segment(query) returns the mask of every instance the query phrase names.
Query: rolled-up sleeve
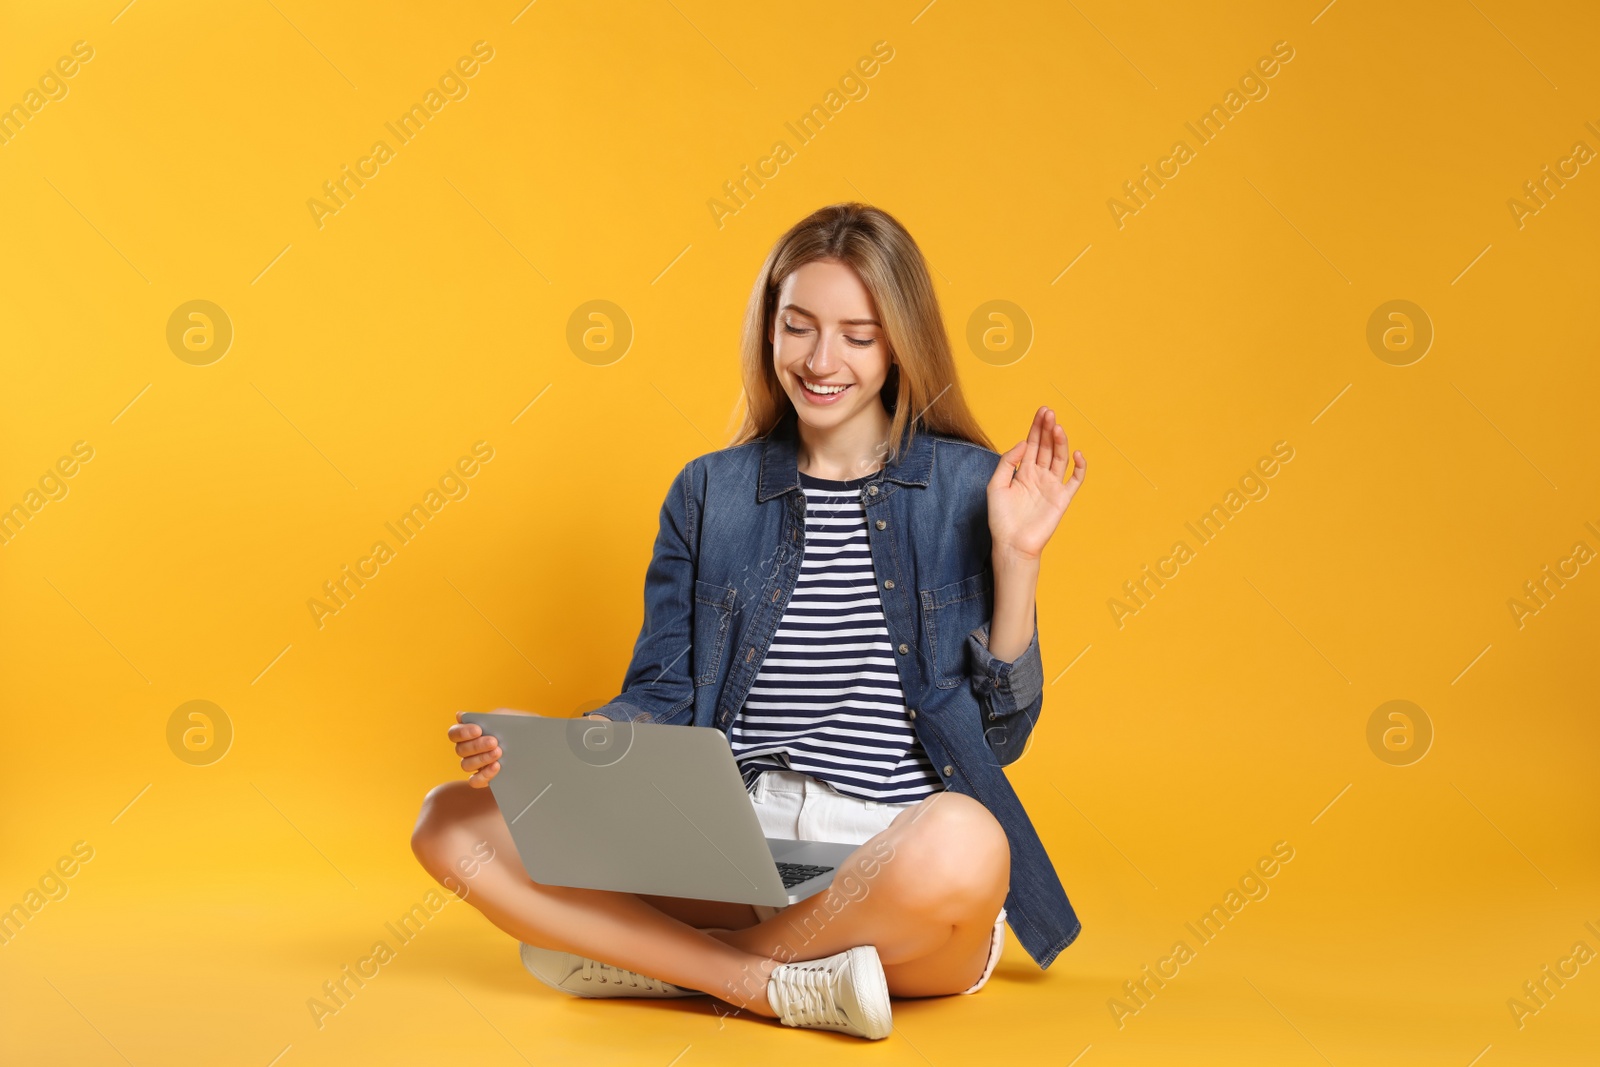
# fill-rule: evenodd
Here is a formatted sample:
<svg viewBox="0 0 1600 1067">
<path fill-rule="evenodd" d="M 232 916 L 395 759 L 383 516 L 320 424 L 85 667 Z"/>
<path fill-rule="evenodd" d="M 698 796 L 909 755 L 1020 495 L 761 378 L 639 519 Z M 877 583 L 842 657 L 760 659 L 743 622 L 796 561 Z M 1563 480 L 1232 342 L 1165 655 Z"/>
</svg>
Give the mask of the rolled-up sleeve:
<svg viewBox="0 0 1600 1067">
<path fill-rule="evenodd" d="M 969 677 L 983 717 L 982 725 L 985 740 L 1001 766 L 1006 766 L 1021 757 L 1042 710 L 1043 696 L 1043 672 L 1036 618 L 1029 646 L 1012 661 L 1002 661 L 991 655 L 988 646 L 990 622 L 970 632 L 967 640 L 970 666 Z"/>
<path fill-rule="evenodd" d="M 1043 671 L 1036 624 L 1026 649 L 1011 661 L 1002 661 L 990 654 L 988 646 L 990 624 L 986 623 L 968 635 L 969 660 L 974 666 L 974 685 L 987 719 L 1004 719 L 1030 709 L 1037 710 L 1042 701 Z"/>
<path fill-rule="evenodd" d="M 693 462 L 677 474 L 660 509 L 658 533 L 645 580 L 643 621 L 623 683 L 623 692 L 590 713 L 609 719 L 683 725 L 692 721 L 694 686 L 691 674 L 695 572 L 698 543 L 699 517 L 692 491 Z"/>
</svg>

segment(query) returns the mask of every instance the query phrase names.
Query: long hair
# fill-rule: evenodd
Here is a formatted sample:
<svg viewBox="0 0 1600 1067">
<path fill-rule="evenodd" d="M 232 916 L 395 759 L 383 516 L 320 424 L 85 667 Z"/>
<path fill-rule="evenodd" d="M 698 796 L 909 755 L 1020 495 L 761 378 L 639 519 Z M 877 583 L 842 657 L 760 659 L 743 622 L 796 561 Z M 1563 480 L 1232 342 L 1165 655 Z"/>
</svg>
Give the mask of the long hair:
<svg viewBox="0 0 1600 1067">
<path fill-rule="evenodd" d="M 768 435 L 794 408 L 777 379 L 771 338 L 779 290 L 784 280 L 799 267 L 816 260 L 838 260 L 853 268 L 874 300 L 895 365 L 886 379 L 880 397 L 891 418 L 885 465 L 897 461 L 900 443 L 921 430 L 941 433 L 997 451 L 969 409 L 961 389 L 952 352 L 925 260 L 909 232 L 888 213 L 867 204 L 848 202 L 823 207 L 797 223 L 774 244 L 752 288 L 743 325 L 741 351 L 744 416 L 730 447 Z"/>
</svg>

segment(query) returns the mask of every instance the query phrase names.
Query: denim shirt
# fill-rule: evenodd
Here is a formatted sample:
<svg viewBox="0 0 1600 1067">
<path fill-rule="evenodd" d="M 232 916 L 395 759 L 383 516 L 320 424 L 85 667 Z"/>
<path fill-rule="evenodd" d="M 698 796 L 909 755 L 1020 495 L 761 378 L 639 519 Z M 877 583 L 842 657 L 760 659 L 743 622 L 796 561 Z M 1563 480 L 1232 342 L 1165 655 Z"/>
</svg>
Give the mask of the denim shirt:
<svg viewBox="0 0 1600 1067">
<path fill-rule="evenodd" d="M 1000 455 L 981 446 L 919 429 L 896 459 L 861 488 L 874 570 L 911 725 L 947 789 L 974 797 L 992 813 L 1009 838 L 1012 870 L 1005 906 L 1017 940 L 1042 969 L 1076 938 L 1082 929 L 1044 846 L 1001 767 L 1019 758 L 1043 706 L 1043 672 L 1036 625 L 1028 648 L 1010 663 L 988 652 L 994 581 L 986 493 Z M 660 512 L 660 528 L 646 576 L 644 620 L 620 694 L 595 712 L 606 718 L 719 728 L 728 735 L 762 664 L 798 579 L 804 550 L 806 501 L 798 476 L 794 411 L 765 437 L 694 458 L 675 477 Z"/>
</svg>

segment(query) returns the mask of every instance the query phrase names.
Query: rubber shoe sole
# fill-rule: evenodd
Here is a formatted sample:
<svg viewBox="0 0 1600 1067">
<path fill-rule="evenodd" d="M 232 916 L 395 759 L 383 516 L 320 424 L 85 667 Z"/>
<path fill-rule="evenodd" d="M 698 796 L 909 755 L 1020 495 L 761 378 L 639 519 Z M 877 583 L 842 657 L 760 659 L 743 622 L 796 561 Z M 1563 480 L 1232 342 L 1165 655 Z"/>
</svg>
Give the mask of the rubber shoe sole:
<svg viewBox="0 0 1600 1067">
<path fill-rule="evenodd" d="M 521 942 L 520 955 L 524 967 L 536 978 L 552 988 L 571 995 L 589 998 L 633 997 L 638 998 L 665 998 L 699 996 L 703 993 L 564 951 L 548 949 Z"/>
<path fill-rule="evenodd" d="M 774 969 L 768 982 L 767 999 L 783 1025 L 835 1031 L 873 1040 L 886 1038 L 892 1031 L 891 1002 L 881 962 L 873 945 L 855 947 L 822 959 L 783 964 Z"/>
</svg>

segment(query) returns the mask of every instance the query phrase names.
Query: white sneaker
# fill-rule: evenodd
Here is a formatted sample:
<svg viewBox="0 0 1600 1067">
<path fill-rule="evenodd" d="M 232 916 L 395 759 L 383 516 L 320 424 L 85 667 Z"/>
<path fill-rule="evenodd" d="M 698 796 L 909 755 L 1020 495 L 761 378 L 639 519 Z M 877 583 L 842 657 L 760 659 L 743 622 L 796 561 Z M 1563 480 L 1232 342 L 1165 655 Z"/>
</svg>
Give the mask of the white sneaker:
<svg viewBox="0 0 1600 1067">
<path fill-rule="evenodd" d="M 521 942 L 520 955 L 524 967 L 535 977 L 552 988 L 577 996 L 591 998 L 618 997 L 658 998 L 699 996 L 703 993 L 564 951 L 548 949 Z"/>
<path fill-rule="evenodd" d="M 890 998 L 880 959 L 873 945 L 862 945 L 825 958 L 779 965 L 772 971 L 767 988 L 767 999 L 784 1025 L 836 1031 L 875 1040 L 887 1037 L 892 1030 Z"/>
</svg>

